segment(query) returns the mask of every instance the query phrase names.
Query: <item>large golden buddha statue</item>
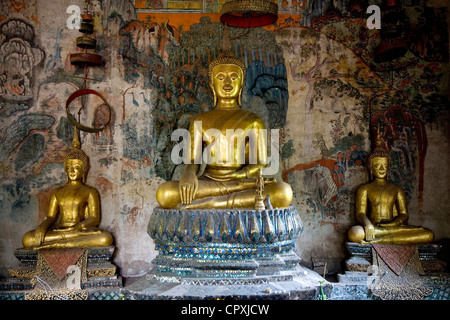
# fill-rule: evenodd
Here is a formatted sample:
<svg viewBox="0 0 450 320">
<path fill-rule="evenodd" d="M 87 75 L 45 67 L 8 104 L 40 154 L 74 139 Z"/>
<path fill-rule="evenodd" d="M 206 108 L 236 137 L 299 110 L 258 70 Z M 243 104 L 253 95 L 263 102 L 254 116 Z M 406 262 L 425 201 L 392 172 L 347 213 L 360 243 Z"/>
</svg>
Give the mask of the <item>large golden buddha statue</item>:
<svg viewBox="0 0 450 320">
<path fill-rule="evenodd" d="M 98 227 L 100 220 L 100 202 L 97 190 L 84 184 L 85 177 L 89 168 L 89 160 L 86 154 L 81 150 L 78 138 L 77 130 L 75 127 L 74 139 L 71 150 L 66 156 L 64 162 L 64 168 L 68 178 L 68 182 L 64 185 L 56 189 L 51 193 L 48 210 L 45 220 L 34 230 L 27 232 L 23 237 L 22 241 L 25 249 L 58 248 L 83 247 L 99 247 L 110 246 L 114 240 L 109 232 L 100 230 Z"/>
<path fill-rule="evenodd" d="M 388 150 L 382 147 L 382 142 L 378 132 L 376 146 L 368 160 L 368 165 L 373 181 L 361 186 L 357 191 L 356 198 L 356 219 L 361 225 L 354 226 L 349 230 L 348 235 L 350 241 L 363 244 L 368 243 L 397 244 L 420 243 L 425 243 L 432 242 L 434 238 L 434 234 L 431 230 L 421 227 L 407 225 L 408 217 L 408 212 L 405 194 L 401 188 L 391 183 L 387 183 L 387 176 L 390 163 L 390 156 Z"/>
<path fill-rule="evenodd" d="M 256 185 L 256 179 L 260 170 L 267 165 L 267 143 L 260 130 L 265 128 L 263 121 L 259 116 L 251 112 L 241 109 L 241 97 L 245 76 L 245 66 L 241 61 L 232 55 L 231 51 L 225 51 L 211 63 L 208 70 L 209 84 L 213 92 L 215 109 L 196 115 L 192 121 L 189 129 L 191 141 L 191 163 L 186 164 L 180 181 L 169 181 L 164 183 L 158 188 L 156 198 L 161 207 L 186 209 L 201 208 L 251 208 L 255 207 Z M 264 179 L 263 197 L 269 195 L 272 206 L 282 208 L 289 206 L 293 196 L 291 187 L 287 183 L 278 182 L 273 179 Z M 199 162 L 195 163 L 193 159 L 203 159 L 204 150 L 210 151 L 212 161 L 206 161 L 206 166 L 203 173 L 199 172 L 200 166 Z M 231 129 L 233 135 L 233 139 L 217 139 L 217 131 L 228 138 Z M 255 139 L 246 139 L 245 135 L 252 130 Z M 203 138 L 203 144 L 195 141 L 196 137 Z M 239 141 L 245 144 L 239 146 Z M 250 161 L 252 157 L 257 161 Z"/>
</svg>

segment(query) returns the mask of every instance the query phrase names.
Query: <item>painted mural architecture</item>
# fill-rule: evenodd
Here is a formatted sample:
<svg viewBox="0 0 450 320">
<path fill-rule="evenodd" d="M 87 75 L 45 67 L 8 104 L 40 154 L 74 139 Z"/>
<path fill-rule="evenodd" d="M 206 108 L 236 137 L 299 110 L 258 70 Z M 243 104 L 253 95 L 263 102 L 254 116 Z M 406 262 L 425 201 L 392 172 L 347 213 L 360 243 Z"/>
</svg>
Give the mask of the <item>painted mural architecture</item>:
<svg viewBox="0 0 450 320">
<path fill-rule="evenodd" d="M 8 0 L 0 2 L 0 300 L 46 299 L 45 291 L 33 292 L 46 279 L 48 285 L 64 289 L 61 294 L 73 299 L 220 299 L 230 297 L 238 299 L 449 299 L 450 289 L 448 269 L 450 238 L 450 120 L 449 3 L 437 0 L 288 0 L 268 1 L 277 4 L 277 22 L 251 29 L 226 26 L 221 20 L 221 10 L 227 0 L 100 0 L 42 1 Z M 260 167 L 250 172 L 233 168 L 233 179 L 223 178 L 231 169 L 216 165 L 192 173 L 209 203 L 185 199 L 177 181 L 186 181 L 186 169 L 180 155 L 180 132 L 192 133 L 194 122 L 201 119 L 205 128 L 264 129 L 263 156 L 273 160 L 270 175 L 258 176 Z M 49 203 L 73 198 L 66 194 L 55 200 L 68 181 L 65 159 L 76 136 L 91 167 L 83 185 L 98 193 L 95 230 L 108 240 L 88 242 L 84 251 L 79 248 L 59 248 L 64 258 L 50 248 L 39 248 L 39 226 L 45 224 Z M 386 223 L 387 228 L 406 231 L 416 225 L 424 234 L 423 241 L 386 240 L 381 244 L 370 243 L 370 230 L 357 208 L 366 200 L 373 209 L 382 199 L 389 208 L 389 222 L 405 212 L 406 221 L 389 226 L 380 208 L 374 230 Z M 214 88 L 209 66 L 222 58 L 225 52 L 236 61 L 221 72 L 234 84 L 243 79 L 233 105 L 238 111 L 228 119 L 216 104 L 232 90 Z M 385 169 L 368 167 L 370 156 L 376 146 L 386 150 L 386 173 L 378 182 L 391 186 L 389 192 L 380 187 L 364 198 L 361 189 Z M 247 202 L 265 194 L 263 208 L 248 207 Z M 89 67 L 74 61 L 74 56 L 91 61 Z M 61 227 L 76 227 L 66 215 L 67 223 L 56 228 L 55 236 Z M 89 219 L 88 209 L 78 213 Z M 249 146 L 241 155 L 248 160 Z M 393 199 L 401 196 L 400 207 Z M 35 267 L 41 278 L 33 277 Z M 219 198 L 227 200 L 219 208 Z"/>
</svg>

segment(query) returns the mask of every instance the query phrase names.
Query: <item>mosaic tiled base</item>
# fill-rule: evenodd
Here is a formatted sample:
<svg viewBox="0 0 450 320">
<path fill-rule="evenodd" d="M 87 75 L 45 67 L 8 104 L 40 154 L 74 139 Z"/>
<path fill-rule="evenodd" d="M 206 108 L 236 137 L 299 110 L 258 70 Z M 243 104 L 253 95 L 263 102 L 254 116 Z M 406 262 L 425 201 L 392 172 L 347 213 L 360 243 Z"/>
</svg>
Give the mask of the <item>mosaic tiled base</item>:
<svg viewBox="0 0 450 320">
<path fill-rule="evenodd" d="M 149 223 L 148 230 L 149 235 L 154 239 L 159 254 L 152 263 L 156 266 L 156 273 L 164 275 L 212 278 L 225 278 L 248 277 L 256 275 L 275 274 L 281 270 L 292 268 L 299 264 L 300 260 L 293 251 L 294 244 L 303 227 L 300 217 L 294 206 L 285 209 L 263 210 L 228 209 L 214 210 L 207 209 L 199 210 L 171 210 L 159 208 L 155 208 Z"/>
<path fill-rule="evenodd" d="M 167 210 L 160 208 L 155 209 L 149 223 L 148 232 L 155 242 L 159 254 L 153 261 L 154 269 L 142 279 L 125 289 L 128 298 L 136 300 L 145 299 L 297 299 L 314 299 L 318 296 L 321 282 L 326 283 L 318 274 L 299 265 L 300 260 L 294 251 L 294 245 L 303 228 L 300 217 L 294 206 L 285 209 L 265 210 L 240 209 L 220 210 Z"/>
<path fill-rule="evenodd" d="M 110 261 L 115 249 L 112 245 L 111 247 L 104 247 L 88 248 L 87 255 L 87 260 L 86 279 L 82 279 L 81 285 L 81 289 L 87 292 L 88 299 L 99 300 L 106 300 L 117 299 L 121 297 L 120 290 L 122 286 L 122 279 L 117 273 L 117 267 Z M 0 299 L 6 300 L 15 299 L 22 299 L 27 293 L 32 293 L 36 283 L 32 280 L 36 272 L 36 268 L 38 260 L 38 250 L 17 249 L 14 254 L 20 263 L 17 267 L 8 269 L 9 277 L 0 282 Z"/>
<path fill-rule="evenodd" d="M 343 274 L 339 274 L 338 277 L 339 283 L 332 283 L 332 290 L 331 295 L 327 298 L 330 300 L 380 300 L 379 298 L 373 295 L 369 289 L 368 283 L 373 283 L 376 277 L 370 275 L 366 272 L 351 271 L 347 271 Z M 424 300 L 449 300 L 450 296 L 450 274 L 446 273 L 434 273 L 421 276 L 421 278 L 425 284 L 431 287 L 433 290 L 432 294 L 424 298 Z"/>
<path fill-rule="evenodd" d="M 370 245 L 364 245 L 348 242 L 346 245 L 349 252 L 350 256 L 345 262 L 346 272 L 338 275 L 338 283 L 333 283 L 333 289 L 329 299 L 334 300 L 379 300 L 379 298 L 373 295 L 368 286 L 376 280 L 376 276 L 369 274 L 368 269 L 372 264 L 372 249 Z M 431 287 L 433 291 L 431 295 L 424 297 L 424 300 L 448 300 L 450 291 L 450 274 L 442 272 L 446 266 L 445 262 L 438 259 L 437 255 L 441 249 L 441 246 L 437 244 L 422 244 L 418 246 L 418 252 L 422 268 L 425 272 L 421 279 L 426 285 Z"/>
<path fill-rule="evenodd" d="M 346 246 L 350 256 L 345 262 L 346 271 L 358 271 L 365 272 L 370 265 L 372 265 L 372 256 L 371 245 L 362 245 L 357 243 L 347 242 Z M 430 273 L 437 272 L 441 272 L 446 268 L 446 263 L 438 259 L 437 256 L 442 246 L 437 244 L 420 244 L 418 247 L 418 251 L 422 266 L 425 272 Z"/>
<path fill-rule="evenodd" d="M 301 233 L 303 226 L 299 215 L 294 206 L 288 208 L 268 210 L 236 209 L 212 209 L 187 210 L 155 208 L 149 222 L 148 231 L 151 237 L 160 242 L 169 241 L 181 243 L 199 242 L 230 243 L 274 243 L 272 242 L 294 239 Z"/>
<path fill-rule="evenodd" d="M 199 278 L 168 276 L 164 276 L 158 273 L 154 270 L 138 281 L 124 288 L 125 299 L 136 300 L 219 300 L 225 299 L 243 300 L 312 300 L 317 299 L 319 295 L 321 282 L 324 282 L 324 289 L 329 295 L 331 292 L 331 285 L 315 272 L 300 266 L 298 266 L 290 270 L 284 271 L 280 271 L 278 275 L 244 277 L 238 278 Z"/>
<path fill-rule="evenodd" d="M 88 263 L 99 263 L 103 262 L 110 261 L 114 252 L 115 248 L 114 246 L 110 246 L 106 247 L 92 247 L 88 248 Z M 38 250 L 20 248 L 14 251 L 14 256 L 22 263 L 29 265 L 36 265 L 38 258 Z"/>
<path fill-rule="evenodd" d="M 107 290 L 109 289 L 102 289 L 98 290 L 87 290 L 88 296 L 87 300 L 107 300 L 105 301 L 114 300 L 123 300 L 125 296 L 119 289 Z M 15 300 L 26 300 L 25 298 L 26 292 L 12 291 L 3 291 L 5 292 L 0 291 L 0 300 L 6 300 L 10 301 Z"/>
</svg>

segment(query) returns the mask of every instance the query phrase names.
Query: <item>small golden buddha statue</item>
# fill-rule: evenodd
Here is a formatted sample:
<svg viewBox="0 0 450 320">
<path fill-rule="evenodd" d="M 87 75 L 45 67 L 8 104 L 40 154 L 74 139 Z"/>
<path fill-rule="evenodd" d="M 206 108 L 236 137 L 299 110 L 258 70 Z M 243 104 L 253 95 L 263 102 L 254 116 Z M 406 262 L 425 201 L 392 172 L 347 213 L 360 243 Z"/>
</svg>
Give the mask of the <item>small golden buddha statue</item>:
<svg viewBox="0 0 450 320">
<path fill-rule="evenodd" d="M 74 138 L 71 150 L 66 156 L 64 162 L 64 168 L 68 178 L 68 182 L 64 185 L 56 189 L 51 193 L 48 210 L 45 220 L 34 230 L 28 232 L 22 237 L 22 242 L 25 249 L 59 248 L 82 247 L 99 247 L 110 246 L 113 242 L 112 236 L 109 232 L 100 230 L 98 227 L 100 220 L 100 202 L 97 190 L 84 184 L 85 177 L 89 168 L 89 160 L 86 154 L 81 150 L 81 146 L 78 138 L 77 129 L 75 128 Z"/>
<path fill-rule="evenodd" d="M 368 160 L 368 165 L 373 181 L 361 186 L 357 191 L 356 198 L 356 216 L 357 220 L 361 225 L 353 226 L 348 232 L 349 241 L 363 244 L 368 243 L 395 244 L 424 243 L 428 243 L 433 241 L 434 235 L 431 230 L 421 227 L 407 225 L 408 217 L 406 198 L 402 189 L 394 184 L 387 182 L 387 176 L 390 163 L 390 156 L 388 150 L 382 147 L 382 141 L 378 133 L 376 146 Z"/>
<path fill-rule="evenodd" d="M 229 51 L 225 50 L 220 56 L 212 61 L 208 70 L 209 84 L 213 92 L 215 109 L 196 115 L 192 121 L 189 130 L 191 137 L 191 159 L 201 159 L 205 148 L 210 148 L 214 142 L 216 150 L 228 150 L 227 159 L 216 157 L 210 162 L 206 162 L 206 166 L 203 172 L 199 174 L 200 165 L 194 162 L 185 164 L 184 172 L 179 181 L 168 181 L 159 186 L 156 196 L 158 202 L 162 208 L 179 208 L 183 209 L 204 208 L 254 208 L 255 204 L 256 185 L 255 183 L 259 170 L 267 166 L 267 144 L 264 138 L 258 134 L 260 129 L 265 129 L 262 119 L 254 113 L 241 109 L 241 95 L 244 84 L 245 74 L 245 67 L 242 61 L 238 59 Z M 290 205 L 293 195 L 291 187 L 286 182 L 278 182 L 273 179 L 264 179 L 264 186 L 263 197 L 270 195 L 272 206 L 282 208 Z M 219 131 L 226 137 L 228 130 L 233 130 L 235 141 L 245 141 L 245 147 L 238 146 L 230 147 L 230 139 L 216 139 L 210 134 Z M 252 148 L 249 141 L 242 136 L 249 130 L 256 130 L 256 139 L 252 141 L 256 147 Z M 204 144 L 194 142 L 196 134 L 202 137 Z M 257 154 L 257 161 L 248 161 Z M 195 126 L 200 123 L 202 128 Z"/>
</svg>

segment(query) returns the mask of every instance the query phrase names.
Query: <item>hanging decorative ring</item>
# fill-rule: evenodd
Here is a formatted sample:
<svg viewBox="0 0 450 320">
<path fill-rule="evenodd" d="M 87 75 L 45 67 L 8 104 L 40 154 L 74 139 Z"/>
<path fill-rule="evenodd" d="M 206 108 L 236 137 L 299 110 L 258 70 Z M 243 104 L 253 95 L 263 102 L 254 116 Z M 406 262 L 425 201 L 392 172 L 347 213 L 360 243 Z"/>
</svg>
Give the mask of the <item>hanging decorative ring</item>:
<svg viewBox="0 0 450 320">
<path fill-rule="evenodd" d="M 67 116 L 72 125 L 73 125 L 80 130 L 86 132 L 96 133 L 104 130 L 109 123 L 111 119 L 111 108 L 104 97 L 99 93 L 97 91 L 89 89 L 81 89 L 71 94 L 66 103 L 66 110 Z M 92 94 L 96 95 L 102 99 L 103 103 L 98 106 L 105 105 L 109 108 L 109 116 L 105 124 L 97 128 L 89 127 L 81 124 L 70 114 L 69 110 L 69 106 L 73 100 L 79 97 L 85 95 L 89 95 L 87 94 Z"/>
<path fill-rule="evenodd" d="M 220 18 L 221 22 L 229 26 L 244 28 L 251 28 L 264 26 L 272 24 L 276 22 L 278 18 L 278 8 L 277 4 L 269 0 L 228 0 L 222 7 L 221 16 Z"/>
</svg>

